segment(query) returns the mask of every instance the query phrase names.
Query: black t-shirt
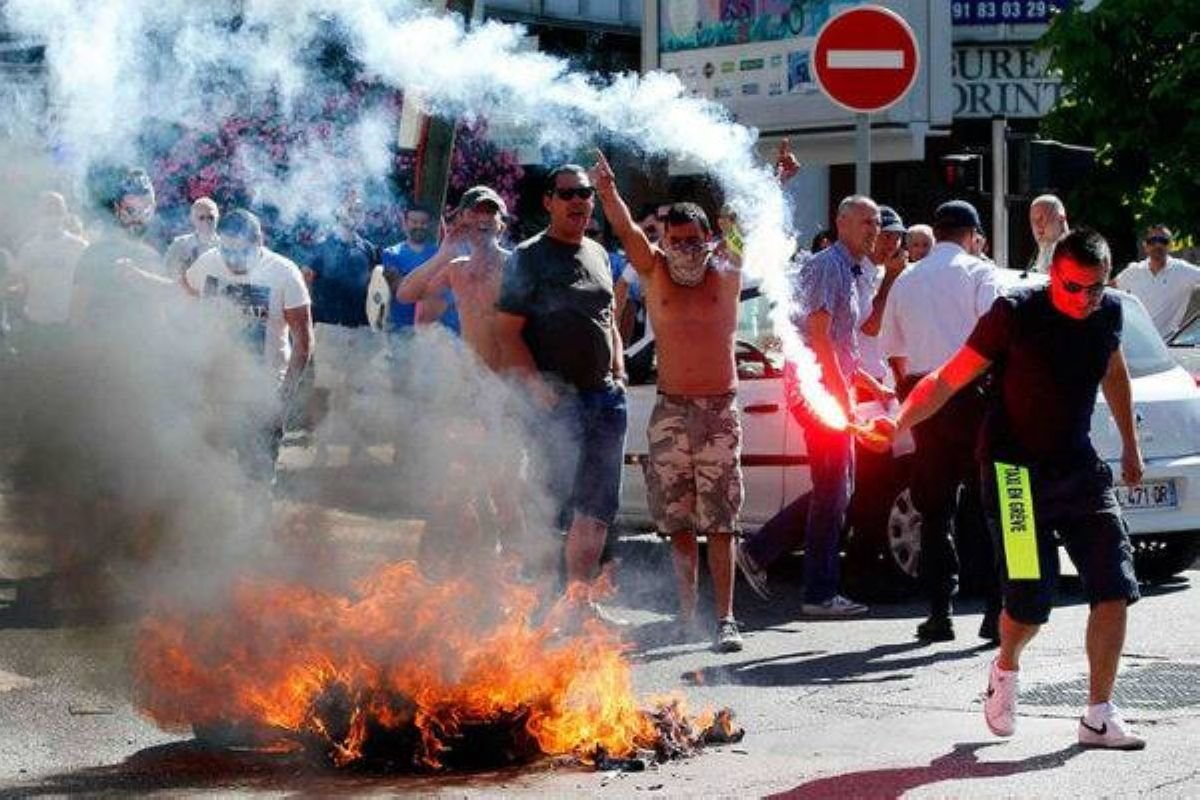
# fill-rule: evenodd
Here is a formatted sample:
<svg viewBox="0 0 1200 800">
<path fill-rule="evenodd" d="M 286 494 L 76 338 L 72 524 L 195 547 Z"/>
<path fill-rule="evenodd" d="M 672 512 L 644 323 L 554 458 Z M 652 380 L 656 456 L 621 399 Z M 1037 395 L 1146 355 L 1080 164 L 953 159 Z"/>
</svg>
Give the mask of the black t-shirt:
<svg viewBox="0 0 1200 800">
<path fill-rule="evenodd" d="M 553 238 L 544 232 L 518 245 L 504 271 L 497 309 L 503 312 L 525 317 L 524 339 L 539 370 L 552 374 L 579 390 L 600 390 L 611 385 L 613 284 L 608 255 L 601 245 L 585 238 L 580 244 L 570 244 Z"/>
<path fill-rule="evenodd" d="M 366 301 L 367 291 L 373 267 L 379 262 L 379 253 L 373 244 L 356 233 L 351 241 L 345 241 L 333 235 L 328 236 L 314 248 L 308 265 L 315 273 L 312 288 L 312 309 L 315 322 L 350 327 L 367 326 Z"/>
<path fill-rule="evenodd" d="M 979 456 L 985 460 L 1031 465 L 1061 466 L 1088 463 L 1097 459 L 1090 438 L 1090 425 L 1099 386 L 1114 350 L 1121 344 L 1122 304 L 1116 295 L 1106 291 L 1097 310 L 1083 320 L 1073 319 L 1053 308 L 1048 286 L 1021 290 L 1000 298 L 978 322 L 966 345 L 994 363 L 995 387 L 980 435 Z"/>
</svg>

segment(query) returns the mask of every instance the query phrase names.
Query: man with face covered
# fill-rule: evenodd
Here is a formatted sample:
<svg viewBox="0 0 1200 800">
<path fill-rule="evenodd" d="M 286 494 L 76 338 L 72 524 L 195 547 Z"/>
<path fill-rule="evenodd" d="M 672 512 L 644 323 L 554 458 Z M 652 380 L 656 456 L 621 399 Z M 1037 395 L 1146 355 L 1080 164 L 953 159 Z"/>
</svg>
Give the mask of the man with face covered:
<svg viewBox="0 0 1200 800">
<path fill-rule="evenodd" d="M 261 225 L 256 215 L 238 208 L 222 218 L 217 228 L 218 246 L 200 255 L 184 275 L 184 286 L 191 295 L 232 303 L 244 317 L 246 341 L 254 353 L 266 359 L 285 404 L 292 398 L 310 359 L 313 337 L 310 296 L 302 274 L 294 263 L 264 246 Z M 281 417 L 275 416 L 257 425 L 236 443 L 249 471 L 255 477 L 268 478 L 273 472 L 282 432 Z"/>
<path fill-rule="evenodd" d="M 219 219 L 219 210 L 217 205 L 210 197 L 201 197 L 194 201 L 188 215 L 194 231 L 176 237 L 168 247 L 165 257 L 167 271 L 170 276 L 182 276 L 199 255 L 216 246 L 217 242 L 216 226 Z"/>
<path fill-rule="evenodd" d="M 81 326 L 117 323 L 130 313 L 144 313 L 145 293 L 175 282 L 162 275 L 163 266 L 160 254 L 143 240 L 156 211 L 155 193 L 148 174 L 142 169 L 128 169 L 116 177 L 116 187 L 108 207 L 112 212 L 115 226 L 110 227 L 80 255 L 77 265 L 71 307 L 71 323 Z"/>
<path fill-rule="evenodd" d="M 733 614 L 734 536 L 740 532 L 739 515 L 743 493 L 740 459 L 741 426 L 736 407 L 737 376 L 734 353 L 741 275 L 737 259 L 726 250 L 714 256 L 713 233 L 704 210 L 688 202 L 668 206 L 662 240 L 653 245 L 634 220 L 617 189 L 612 171 L 603 155 L 598 153 L 593 178 L 607 217 L 638 274 L 656 337 L 659 395 L 648 424 L 649 461 L 646 467 L 648 498 L 659 534 L 671 540 L 678 588 L 681 625 L 690 629 L 696 610 L 699 561 L 698 534 L 707 538 L 708 565 L 714 584 L 715 616 L 713 647 L 720 652 L 737 652 L 744 646 Z"/>
</svg>

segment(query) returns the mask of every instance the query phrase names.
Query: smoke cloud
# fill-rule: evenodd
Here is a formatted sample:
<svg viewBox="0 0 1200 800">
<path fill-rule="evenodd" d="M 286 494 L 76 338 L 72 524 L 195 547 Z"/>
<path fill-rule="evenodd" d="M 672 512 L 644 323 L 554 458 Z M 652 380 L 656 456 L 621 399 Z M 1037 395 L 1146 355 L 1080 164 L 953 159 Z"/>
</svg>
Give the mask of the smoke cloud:
<svg viewBox="0 0 1200 800">
<path fill-rule="evenodd" d="M 776 302 L 776 330 L 805 383 L 815 383 L 815 365 L 792 329 L 785 267 L 793 251 L 786 201 L 772 172 L 753 155 L 754 132 L 732 122 L 720 106 L 688 96 L 677 78 L 661 73 L 620 76 L 610 81 L 570 71 L 565 61 L 522 49 L 522 29 L 490 22 L 468 30 L 460 20 L 400 1 L 312 0 L 195 3 L 191 0 L 8 0 L 2 12 L 8 29 L 45 47 L 49 92 L 46 104 L 11 80 L 1 88 L 17 114 L 8 123 L 5 163 L 18 163 L 29 142 L 46 142 L 53 161 L 24 175 L 11 196 L 28 196 L 53 185 L 85 198 L 87 174 L 101 164 L 142 164 L 153 132 L 172 127 L 213 131 L 228 119 L 269 107 L 282 117 L 301 112 L 326 94 L 329 46 L 348 56 L 361 78 L 419 97 L 428 113 L 470 119 L 500 116 L 528 127 L 548 157 L 573 155 L 602 142 L 652 157 L 670 157 L 716 179 L 743 226 L 746 270 Z M 146 294 L 134 313 L 9 374 L 14 392 L 2 423 L 21 431 L 19 457 L 5 466 L 25 505 L 16 516 L 66 558 L 93 557 L 120 574 L 121 598 L 164 591 L 202 604 L 222 595 L 229 576 L 251 563 L 321 580 L 337 573 L 338 552 L 311 559 L 316 538 L 271 518 L 268 498 L 245 475 L 228 444 L 252 421 L 280 412 L 261 367 L 242 349 L 234 322 L 174 290 Z M 312 496 L 333 507 L 353 496 L 403 512 L 444 510 L 475 487 L 514 488 L 537 466 L 530 443 L 531 415 L 521 394 L 482 368 L 464 347 L 437 333 L 387 345 L 365 332 L 351 348 L 329 418 L 315 434 L 317 449 L 360 444 L 365 458 L 393 462 L 389 471 L 330 473 Z M 286 165 L 260 143 L 245 141 L 237 152 L 258 205 L 274 205 L 284 226 L 306 215 L 328 222 L 348 187 L 385 179 L 393 161 L 395 111 L 382 99 L 370 101 L 346 134 L 334 140 L 291 143 Z M 528 493 L 519 498 L 544 549 L 553 516 L 547 498 Z M 486 491 L 474 488 L 468 513 L 503 518 Z M 3 210 L 25 218 L 27 204 Z"/>
</svg>

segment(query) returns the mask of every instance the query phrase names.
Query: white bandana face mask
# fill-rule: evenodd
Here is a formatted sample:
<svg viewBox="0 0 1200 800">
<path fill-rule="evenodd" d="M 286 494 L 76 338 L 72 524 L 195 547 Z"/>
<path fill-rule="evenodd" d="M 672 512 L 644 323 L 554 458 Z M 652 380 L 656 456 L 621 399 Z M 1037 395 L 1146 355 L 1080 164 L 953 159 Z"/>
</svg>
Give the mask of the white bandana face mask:
<svg viewBox="0 0 1200 800">
<path fill-rule="evenodd" d="M 712 251 L 709 246 L 702 244 L 679 247 L 667 245 L 664 249 L 669 275 L 673 282 L 684 287 L 695 287 L 703 281 L 709 266 Z"/>
</svg>

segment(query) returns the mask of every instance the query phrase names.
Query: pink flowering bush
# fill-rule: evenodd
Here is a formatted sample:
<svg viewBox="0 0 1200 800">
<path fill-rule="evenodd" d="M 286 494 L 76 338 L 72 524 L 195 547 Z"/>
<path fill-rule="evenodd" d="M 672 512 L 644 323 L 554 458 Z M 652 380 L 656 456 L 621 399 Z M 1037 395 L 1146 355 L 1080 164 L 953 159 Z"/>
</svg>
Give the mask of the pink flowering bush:
<svg viewBox="0 0 1200 800">
<path fill-rule="evenodd" d="M 281 178 L 285 178 L 296 154 L 318 145 L 336 152 L 339 140 L 368 113 L 386 112 L 398 128 L 402 94 L 357 80 L 347 87 L 337 86 L 308 102 L 297 103 L 287 114 L 270 98 L 240 104 L 247 109 L 227 115 L 213 129 L 173 125 L 145 137 L 145 147 L 150 156 L 146 166 L 155 184 L 160 212 L 171 236 L 186 228 L 188 207 L 197 197 L 210 196 L 224 208 L 256 205 L 252 175 L 247 174 L 245 155 L 253 153 L 259 169 L 265 167 Z M 500 150 L 487 140 L 487 123 L 460 124 L 452 160 L 448 199 L 453 202 L 470 186 L 482 183 L 491 185 L 514 207 L 522 168 L 514 154 Z M 399 238 L 402 210 L 412 195 L 415 154 L 395 150 L 392 155 L 390 175 L 379 176 L 378 187 L 366 186 L 367 236 L 378 243 L 388 244 Z M 313 224 L 301 221 L 286 232 L 276 230 L 278 237 L 302 245 L 314 236 Z M 270 221 L 273 210 L 260 208 Z"/>
</svg>

